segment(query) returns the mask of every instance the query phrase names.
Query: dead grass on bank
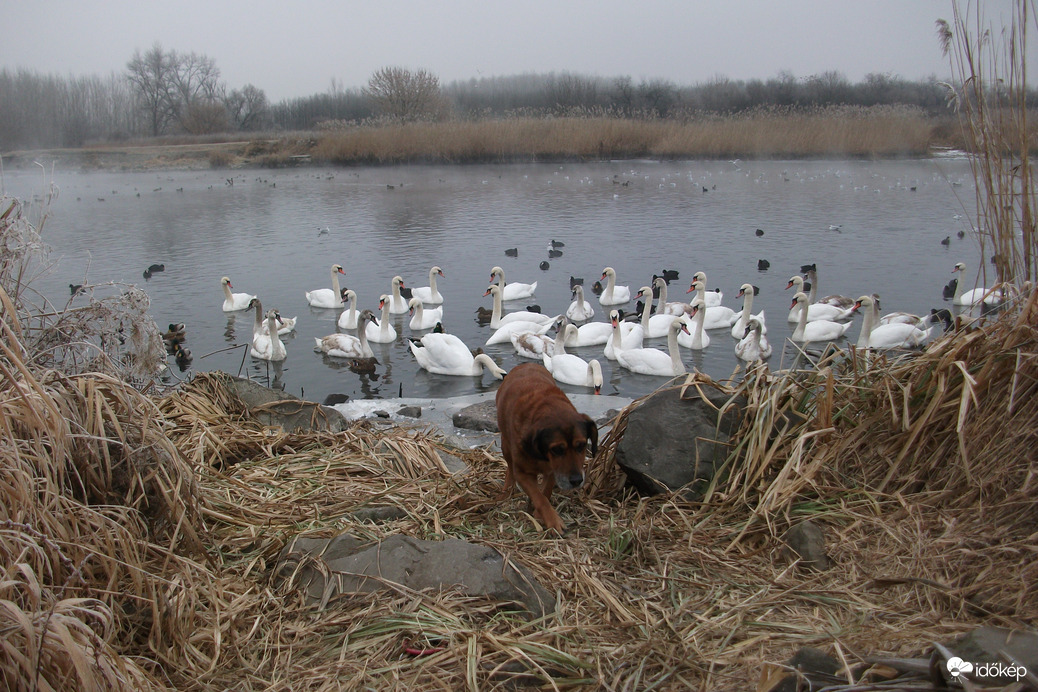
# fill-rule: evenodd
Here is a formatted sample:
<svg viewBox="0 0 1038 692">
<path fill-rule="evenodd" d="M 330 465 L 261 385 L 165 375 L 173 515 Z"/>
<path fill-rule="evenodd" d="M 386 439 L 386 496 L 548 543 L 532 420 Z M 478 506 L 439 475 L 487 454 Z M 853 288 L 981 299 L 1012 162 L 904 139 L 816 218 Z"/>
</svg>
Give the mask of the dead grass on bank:
<svg viewBox="0 0 1038 692">
<path fill-rule="evenodd" d="M 313 151 L 314 160 L 337 164 L 395 163 L 423 161 L 453 163 L 522 160 L 554 160 L 651 157 L 666 158 L 798 157 L 823 156 L 875 157 L 922 155 L 930 149 L 933 121 L 917 110 L 905 107 L 833 108 L 810 110 L 763 110 L 748 114 L 690 120 L 637 120 L 597 117 L 521 118 L 393 125 L 349 126 L 321 134 Z"/>
</svg>

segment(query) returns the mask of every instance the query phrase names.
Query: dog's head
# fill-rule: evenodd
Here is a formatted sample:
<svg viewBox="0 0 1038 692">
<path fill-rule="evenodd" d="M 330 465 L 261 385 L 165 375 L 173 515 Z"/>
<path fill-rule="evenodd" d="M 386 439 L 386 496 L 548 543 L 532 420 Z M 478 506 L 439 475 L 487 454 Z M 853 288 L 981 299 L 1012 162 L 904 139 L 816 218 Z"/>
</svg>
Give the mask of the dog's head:
<svg viewBox="0 0 1038 692">
<path fill-rule="evenodd" d="M 592 458 L 597 453 L 598 431 L 596 423 L 586 414 L 578 414 L 568 421 L 554 424 L 535 430 L 523 439 L 524 452 L 533 458 L 545 460 L 549 463 L 555 479 L 556 486 L 563 490 L 571 490 L 579 488 L 584 483 L 584 464 L 589 442 Z"/>
</svg>

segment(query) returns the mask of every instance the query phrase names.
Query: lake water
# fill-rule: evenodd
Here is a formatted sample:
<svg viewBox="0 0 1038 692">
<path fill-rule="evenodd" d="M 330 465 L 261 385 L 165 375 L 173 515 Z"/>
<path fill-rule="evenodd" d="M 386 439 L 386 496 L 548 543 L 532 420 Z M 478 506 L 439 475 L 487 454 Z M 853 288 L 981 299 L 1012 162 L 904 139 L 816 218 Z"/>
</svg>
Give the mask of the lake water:
<svg viewBox="0 0 1038 692">
<path fill-rule="evenodd" d="M 793 350 L 781 347 L 792 330 L 786 321 L 792 293 L 784 286 L 803 263 L 818 263 L 820 295 L 880 293 L 885 311 L 925 312 L 945 305 L 941 294 L 956 261 L 968 262 L 971 279 L 977 271 L 979 252 L 968 231 L 975 214 L 975 186 L 965 158 L 939 158 L 901 161 L 722 161 L 378 167 L 242 171 L 82 172 L 55 167 L 54 181 L 61 190 L 44 230 L 54 268 L 34 286 L 60 307 L 69 300 L 69 283 L 133 282 L 148 291 L 156 323 L 185 322 L 195 370 L 222 370 L 245 375 L 318 402 L 335 393 L 357 398 L 445 397 L 493 390 L 493 378 L 436 376 L 418 369 L 407 345 L 407 315 L 393 317 L 399 340 L 372 346 L 380 363 L 374 375 L 353 373 L 343 361 L 314 352 L 314 338 L 337 331 L 337 310 L 309 308 L 304 291 L 331 286 L 329 268 L 335 262 L 346 268 L 341 284 L 357 291 L 360 308 L 376 309 L 395 274 L 409 286 L 427 285 L 430 266 L 443 267 L 444 326 L 474 348 L 483 344 L 493 330 L 475 321 L 476 308 L 493 306 L 485 293 L 494 264 L 504 267 L 507 281 L 538 282 L 535 299 L 506 304 L 506 311 L 535 303 L 550 315 L 563 312 L 570 303 L 570 276 L 582 277 L 588 289 L 608 265 L 634 293 L 665 268 L 679 271 L 668 299 L 684 301 L 693 273 L 704 270 L 710 287 L 724 291 L 724 304 L 739 310 L 738 287 L 746 281 L 760 287 L 753 311 L 766 310 L 772 369 L 790 365 Z M 289 356 L 276 367 L 245 354 L 251 335 L 253 312 L 223 313 L 220 277 L 230 276 L 235 290 L 259 295 L 264 305 L 299 319 L 295 333 L 285 339 Z M 686 365 L 723 380 L 739 365 L 729 330 L 716 330 L 707 350 L 680 352 Z M 601 357 L 601 347 L 569 349 L 585 358 L 600 357 L 605 375 L 603 394 L 635 397 L 655 389 L 667 379 L 633 374 Z M 5 173 L 5 192 L 25 198 L 41 190 L 43 177 L 38 170 Z M 509 343 L 485 348 L 506 370 L 521 362 Z M 547 258 L 550 239 L 565 242 L 561 257 Z M 158 262 L 166 267 L 146 280 L 142 270 Z M 608 314 L 588 292 L 599 321 Z M 857 318 L 848 338 L 856 340 L 861 319 Z M 768 271 L 758 271 L 759 258 L 771 262 Z M 505 256 L 506 248 L 518 248 L 518 257 Z M 565 384 L 567 392 L 588 392 Z M 665 349 L 665 338 L 650 343 Z"/>
</svg>

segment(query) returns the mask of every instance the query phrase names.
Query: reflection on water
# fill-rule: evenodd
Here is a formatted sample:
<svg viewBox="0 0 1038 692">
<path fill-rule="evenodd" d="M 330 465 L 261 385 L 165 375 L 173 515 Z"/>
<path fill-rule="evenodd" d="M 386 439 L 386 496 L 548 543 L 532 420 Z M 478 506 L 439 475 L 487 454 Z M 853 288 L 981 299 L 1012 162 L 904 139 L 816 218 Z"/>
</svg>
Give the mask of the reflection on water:
<svg viewBox="0 0 1038 692">
<path fill-rule="evenodd" d="M 760 287 L 753 312 L 764 310 L 774 351 L 771 367 L 790 367 L 802 353 L 785 342 L 794 326 L 786 321 L 792 295 L 785 283 L 803 264 L 818 264 L 819 294 L 880 294 L 884 310 L 927 314 L 932 307 L 952 307 L 941 296 L 955 262 L 980 267 L 977 247 L 969 236 L 973 197 L 967 161 L 942 159 L 886 162 L 826 161 L 717 162 L 617 162 L 582 165 L 537 164 L 363 168 L 349 170 L 300 169 L 235 175 L 235 185 L 226 185 L 227 171 L 104 173 L 56 171 L 54 180 L 63 191 L 51 210 L 43 238 L 53 249 L 54 268 L 35 286 L 59 306 L 69 301 L 70 283 L 135 282 L 147 291 L 156 323 L 186 322 L 196 370 L 221 369 L 318 401 L 337 393 L 355 398 L 455 396 L 496 389 L 493 378 L 439 376 L 418 370 L 407 345 L 407 315 L 392 316 L 398 340 L 375 345 L 375 371 L 313 352 L 313 338 L 336 332 L 339 310 L 310 308 L 304 291 L 329 285 L 328 266 L 338 262 L 346 268 L 340 284 L 357 292 L 359 308 L 378 312 L 378 301 L 398 273 L 408 286 L 427 286 L 430 266 L 443 267 L 444 327 L 475 349 L 493 332 L 478 320 L 477 309 L 493 307 L 486 290 L 491 266 L 502 265 L 509 281 L 539 282 L 535 298 L 505 304 L 506 312 L 537 304 L 547 314 L 563 313 L 571 301 L 570 277 L 581 278 L 599 321 L 608 315 L 590 289 L 607 265 L 616 268 L 618 282 L 635 292 L 666 268 L 680 274 L 670 285 L 669 301 L 684 300 L 694 272 L 706 271 L 709 289 L 721 288 L 729 308 L 742 308 L 735 296 L 743 282 Z M 221 275 L 231 277 L 236 291 L 258 294 L 266 307 L 299 317 L 296 332 L 282 337 L 290 355 L 280 365 L 257 361 L 247 354 L 254 313 L 222 313 Z M 724 379 L 740 368 L 728 330 L 716 330 L 707 350 L 681 352 L 685 365 Z M 623 372 L 596 347 L 570 349 L 584 359 L 600 358 L 606 382 L 603 393 L 639 397 L 667 380 Z M 32 195 L 38 174 L 7 174 L 7 189 L 21 196 Z M 520 363 L 510 344 L 482 346 L 504 369 Z M 858 318 L 841 344 L 854 343 L 861 328 Z M 663 338 L 647 340 L 647 345 L 666 348 Z M 566 243 L 549 255 L 551 239 Z M 978 286 L 993 283 L 974 274 Z"/>
</svg>

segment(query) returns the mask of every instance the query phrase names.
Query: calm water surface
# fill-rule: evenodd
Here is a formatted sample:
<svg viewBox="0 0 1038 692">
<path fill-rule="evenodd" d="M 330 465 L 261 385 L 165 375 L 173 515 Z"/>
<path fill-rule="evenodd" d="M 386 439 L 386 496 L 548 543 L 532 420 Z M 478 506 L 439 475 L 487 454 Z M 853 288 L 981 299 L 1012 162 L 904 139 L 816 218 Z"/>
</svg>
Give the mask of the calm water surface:
<svg viewBox="0 0 1038 692">
<path fill-rule="evenodd" d="M 319 402 L 332 393 L 358 398 L 455 396 L 494 389 L 497 383 L 488 374 L 482 378 L 433 375 L 418 369 L 407 345 L 407 315 L 392 317 L 400 337 L 392 344 L 372 344 L 380 364 L 374 376 L 354 373 L 341 361 L 313 351 L 314 338 L 337 331 L 338 310 L 309 308 L 304 291 L 330 286 L 330 265 L 344 265 L 342 284 L 358 292 L 358 307 L 374 310 L 398 273 L 409 287 L 427 285 L 430 266 L 443 267 L 444 325 L 473 348 L 482 345 L 493 331 L 475 321 L 476 308 L 493 306 L 485 293 L 492 265 L 504 267 L 507 281 L 538 282 L 535 300 L 506 303 L 506 311 L 535 303 L 550 315 L 563 312 L 570 302 L 569 277 L 583 277 L 588 288 L 609 265 L 634 293 L 665 268 L 680 271 L 668 299 L 685 300 L 693 272 L 706 271 L 709 286 L 724 291 L 724 304 L 739 310 L 736 292 L 744 281 L 760 287 L 753 311 L 766 310 L 774 369 L 790 363 L 792 350 L 781 348 L 792 328 L 786 322 L 792 292 L 783 288 L 803 263 L 818 263 L 820 295 L 879 293 L 885 309 L 922 313 L 943 305 L 941 292 L 956 261 L 968 262 L 972 277 L 980 254 L 969 233 L 975 207 L 974 185 L 966 159 L 927 159 L 909 161 L 621 162 L 581 165 L 540 164 L 450 167 L 311 168 L 274 171 L 80 172 L 57 168 L 53 177 L 61 191 L 44 230 L 54 267 L 35 287 L 60 306 L 68 301 L 68 283 L 134 282 L 148 291 L 156 323 L 185 322 L 196 369 L 239 373 Z M 230 276 L 235 290 L 259 295 L 264 305 L 298 318 L 296 333 L 285 338 L 289 356 L 281 366 L 255 360 L 240 345 L 250 343 L 253 312 L 223 313 L 220 277 Z M 738 364 L 729 330 L 717 330 L 705 351 L 681 350 L 683 362 L 716 378 L 729 378 Z M 639 396 L 660 386 L 667 379 L 631 374 L 601 356 L 601 347 L 569 349 L 586 359 L 598 357 L 604 366 L 606 395 Z M 6 192 L 25 197 L 41 189 L 39 172 L 6 173 Z M 484 348 L 507 370 L 520 362 L 509 343 Z M 550 239 L 566 242 L 562 253 L 541 270 Z M 157 262 L 166 268 L 145 280 L 142 270 Z M 608 314 L 589 293 L 598 321 Z M 769 260 L 770 270 L 758 271 L 758 259 Z M 857 339 L 859 317 L 848 336 Z M 665 338 L 647 343 L 665 349 Z"/>
</svg>

